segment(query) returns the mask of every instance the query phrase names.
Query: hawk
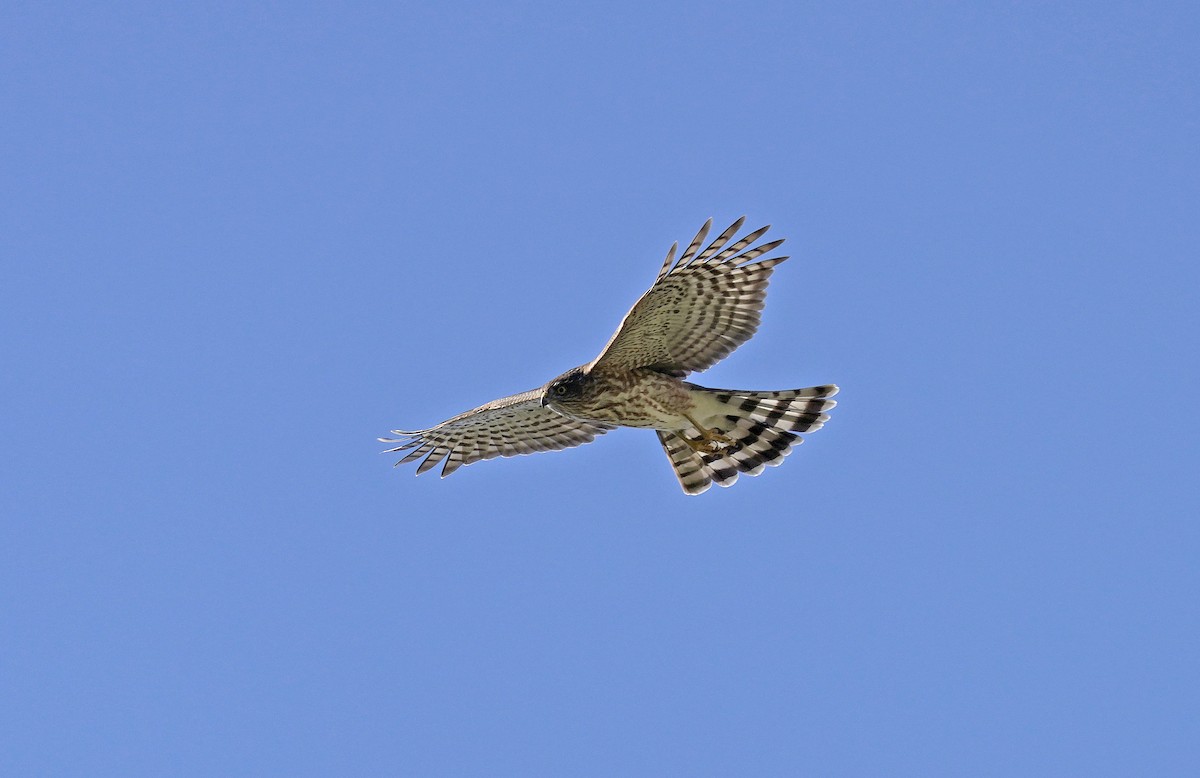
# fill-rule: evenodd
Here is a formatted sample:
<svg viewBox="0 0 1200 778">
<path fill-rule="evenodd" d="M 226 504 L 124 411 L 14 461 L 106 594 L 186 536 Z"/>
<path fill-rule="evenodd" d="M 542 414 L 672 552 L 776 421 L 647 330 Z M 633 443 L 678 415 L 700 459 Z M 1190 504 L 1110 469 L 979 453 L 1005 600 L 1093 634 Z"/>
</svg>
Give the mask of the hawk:
<svg viewBox="0 0 1200 778">
<path fill-rule="evenodd" d="M 700 494 L 714 483 L 730 487 L 741 473 L 756 476 L 768 465 L 778 466 L 804 433 L 821 429 L 835 403 L 836 384 L 772 392 L 706 388 L 683 380 L 690 372 L 708 369 L 754 335 L 759 324 L 769 277 L 786 256 L 762 258 L 785 242 L 781 239 L 753 246 L 770 228 L 765 226 L 730 244 L 744 222 L 743 216 L 700 251 L 713 223 L 709 218 L 676 262 L 677 243 L 672 245 L 653 285 L 633 306 L 600 354 L 590 362 L 567 371 L 542 387 L 491 402 L 423 430 L 393 432 L 399 438 L 379 438 L 381 442 L 399 444 L 384 453 L 407 452 L 397 465 L 425 457 L 416 470 L 419 475 L 443 461 L 442 477 L 478 460 L 575 447 L 619 426 L 655 429 L 685 494 Z"/>
</svg>

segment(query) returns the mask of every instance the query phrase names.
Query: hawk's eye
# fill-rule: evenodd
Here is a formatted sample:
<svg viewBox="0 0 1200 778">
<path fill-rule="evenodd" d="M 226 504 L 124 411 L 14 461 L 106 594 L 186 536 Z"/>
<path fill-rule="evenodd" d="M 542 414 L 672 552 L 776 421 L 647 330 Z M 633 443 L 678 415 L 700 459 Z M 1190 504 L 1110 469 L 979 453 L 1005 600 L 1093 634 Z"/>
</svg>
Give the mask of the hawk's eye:
<svg viewBox="0 0 1200 778">
<path fill-rule="evenodd" d="M 553 391 L 555 395 L 559 397 L 563 397 L 567 395 L 568 391 L 566 386 L 562 384 L 559 384 L 554 387 Z"/>
</svg>

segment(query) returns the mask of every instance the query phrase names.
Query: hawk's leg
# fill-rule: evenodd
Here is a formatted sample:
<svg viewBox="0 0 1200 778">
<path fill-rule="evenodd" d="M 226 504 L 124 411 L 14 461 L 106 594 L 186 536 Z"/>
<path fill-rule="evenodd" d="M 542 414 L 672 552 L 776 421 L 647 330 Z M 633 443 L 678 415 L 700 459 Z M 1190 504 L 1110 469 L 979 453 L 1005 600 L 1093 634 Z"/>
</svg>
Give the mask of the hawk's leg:
<svg viewBox="0 0 1200 778">
<path fill-rule="evenodd" d="M 729 446 L 735 446 L 737 442 L 715 430 L 705 428 L 689 415 L 685 414 L 684 417 L 700 432 L 700 438 L 693 440 L 683 435 L 679 435 L 694 451 L 702 453 L 715 453 Z"/>
</svg>

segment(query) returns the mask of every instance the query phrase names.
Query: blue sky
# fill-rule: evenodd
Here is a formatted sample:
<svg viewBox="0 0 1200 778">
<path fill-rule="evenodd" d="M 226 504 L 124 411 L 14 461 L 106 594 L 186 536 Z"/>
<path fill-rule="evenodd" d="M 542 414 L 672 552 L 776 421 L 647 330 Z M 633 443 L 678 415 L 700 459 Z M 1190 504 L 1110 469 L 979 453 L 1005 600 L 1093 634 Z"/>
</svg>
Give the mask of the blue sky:
<svg viewBox="0 0 1200 778">
<path fill-rule="evenodd" d="M 1200 769 L 1197 290 L 1200 241 L 1200 12 L 1186 3 L 539 4 L 7 4 L 0 14 L 0 326 L 0 509 L 0 772 L 16 775 L 1165 775 Z M 393 468 L 374 438 L 395 427 L 423 427 L 498 396 L 528 389 L 593 356 L 657 271 L 665 250 L 712 216 L 720 226 L 743 214 L 788 240 L 758 336 L 696 382 L 752 389 L 841 384 L 834 419 L 778 468 L 692 499 L 682 494 L 651 432 L 622 429 L 578 450 L 475 464 L 444 480 Z"/>
</svg>

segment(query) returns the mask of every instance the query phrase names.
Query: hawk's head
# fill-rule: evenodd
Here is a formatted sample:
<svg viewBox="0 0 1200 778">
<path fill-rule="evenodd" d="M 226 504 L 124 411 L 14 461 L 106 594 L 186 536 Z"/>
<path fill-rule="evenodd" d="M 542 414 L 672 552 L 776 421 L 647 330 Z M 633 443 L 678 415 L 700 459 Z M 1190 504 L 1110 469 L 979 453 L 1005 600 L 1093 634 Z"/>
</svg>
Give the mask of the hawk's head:
<svg viewBox="0 0 1200 778">
<path fill-rule="evenodd" d="M 548 406 L 561 413 L 572 416 L 579 415 L 572 410 L 584 399 L 589 383 L 589 377 L 582 367 L 576 367 L 559 376 L 546 385 L 541 398 L 541 406 Z"/>
</svg>

